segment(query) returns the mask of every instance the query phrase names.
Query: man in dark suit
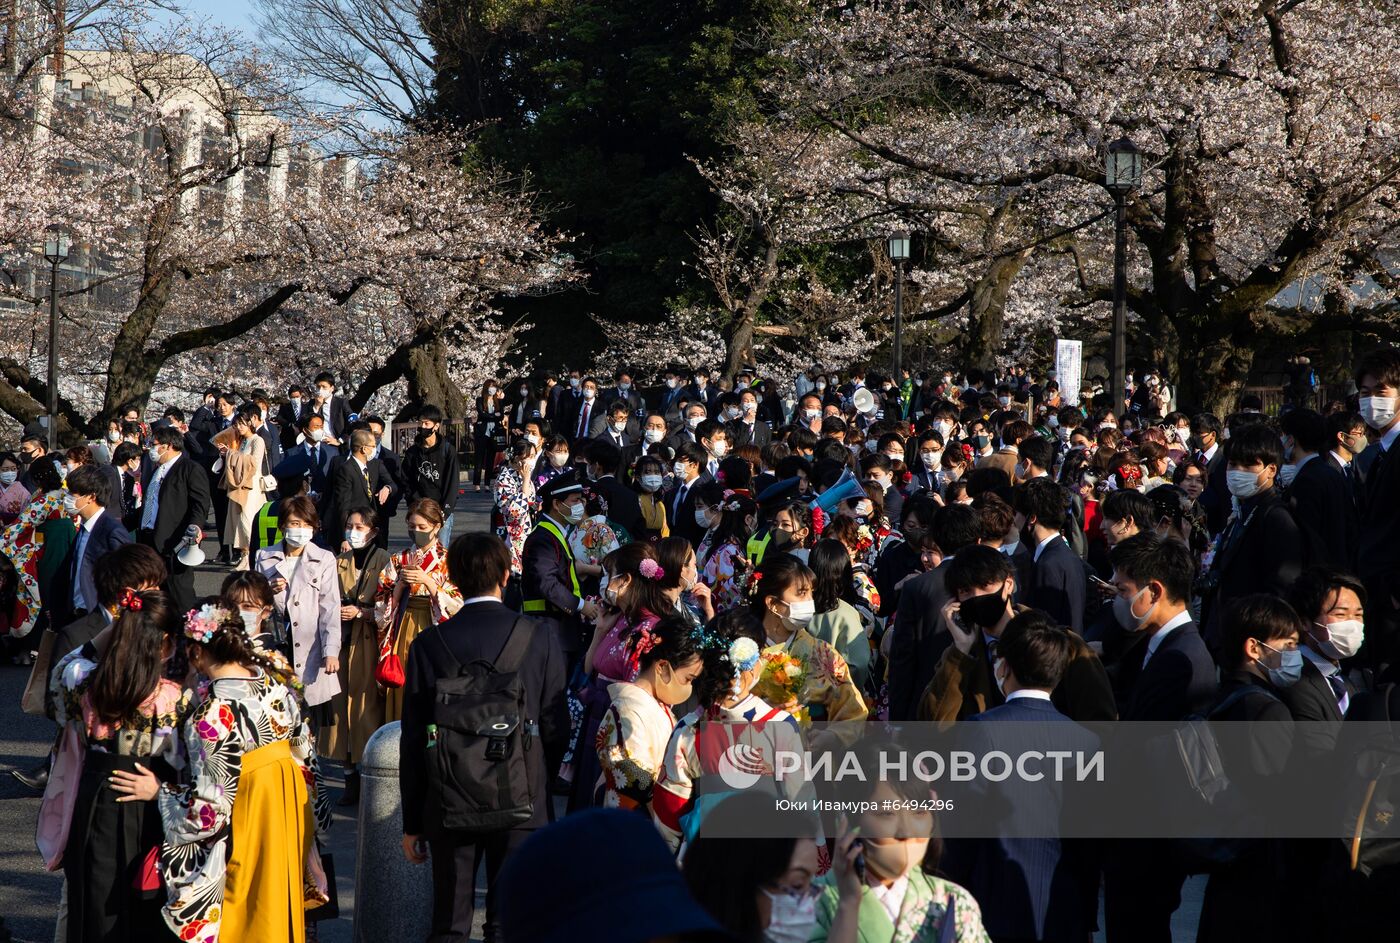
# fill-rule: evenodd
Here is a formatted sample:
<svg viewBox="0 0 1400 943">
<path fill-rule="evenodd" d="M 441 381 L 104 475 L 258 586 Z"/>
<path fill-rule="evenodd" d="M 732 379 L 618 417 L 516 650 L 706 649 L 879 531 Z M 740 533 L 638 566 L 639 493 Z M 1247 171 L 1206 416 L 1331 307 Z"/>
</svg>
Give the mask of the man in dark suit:
<svg viewBox="0 0 1400 943">
<path fill-rule="evenodd" d="M 620 401 L 626 403 L 630 415 L 639 418 L 645 414 L 646 405 L 642 396 L 634 386 L 632 373 L 625 369 L 620 369 L 614 375 L 615 385 L 601 392 L 600 397 L 603 401 L 610 404 Z"/>
<path fill-rule="evenodd" d="M 1114 583 L 1120 593 L 1113 603 L 1126 630 L 1137 636 L 1124 654 L 1117 687 L 1120 720 L 1177 723 L 1189 716 L 1208 712 L 1216 691 L 1216 667 L 1187 608 L 1196 567 L 1187 546 L 1145 532 L 1120 541 L 1110 553 Z M 1110 940 L 1148 940 L 1166 943 L 1171 940 L 1171 916 L 1180 904 L 1180 889 L 1188 874 L 1164 841 L 1143 840 L 1110 843 L 1105 874 L 1105 908 L 1107 933 Z"/>
<path fill-rule="evenodd" d="M 465 940 L 471 935 L 478 867 L 484 863 L 487 881 L 485 938 L 500 939 L 496 879 L 505 860 L 525 839 L 549 822 L 549 777 L 558 767 L 569 739 L 570 725 L 565 691 L 568 674 L 564 656 L 551 632 L 537 621 L 507 609 L 500 600 L 510 576 L 510 553 L 498 537 L 483 533 L 460 534 L 448 551 L 448 573 L 466 600 L 455 616 L 427 629 L 412 642 L 407 659 L 402 722 L 402 759 L 399 775 L 403 806 L 403 849 L 407 860 L 419 864 L 431 859 L 434 898 L 430 934 L 432 940 Z M 436 683 L 459 676 L 465 666 L 492 662 L 498 671 L 516 675 L 523 693 L 521 722 L 532 727 L 525 732 L 525 774 L 534 806 L 530 818 L 518 825 L 484 833 L 463 834 L 444 827 L 440 814 L 440 797 L 430 785 L 428 759 L 434 756 L 429 731 L 435 721 Z M 462 784 L 467 789 L 491 784 Z"/>
<path fill-rule="evenodd" d="M 1360 580 L 1348 572 L 1333 567 L 1319 566 L 1306 569 L 1294 584 L 1288 599 L 1304 625 L 1300 647 L 1304 654 L 1303 674 L 1298 682 L 1280 693 L 1297 725 L 1296 762 L 1312 766 L 1330 765 L 1341 729 L 1341 723 L 1353 696 L 1358 693 L 1355 681 L 1362 673 L 1349 678 L 1340 663 L 1358 653 L 1364 639 L 1366 591 Z"/>
<path fill-rule="evenodd" d="M 751 389 L 745 389 L 739 395 L 740 416 L 729 423 L 731 442 L 734 447 L 751 444 L 756 445 L 761 449 L 771 442 L 771 431 L 767 423 L 758 418 L 758 409 L 759 403 L 757 393 Z"/>
<path fill-rule="evenodd" d="M 275 417 L 279 432 L 279 441 L 283 451 L 289 451 L 295 447 L 302 428 L 302 418 L 309 410 L 306 391 L 297 383 L 288 388 L 287 399 L 279 408 Z"/>
<path fill-rule="evenodd" d="M 1357 552 L 1358 574 L 1368 591 L 1366 659 L 1372 664 L 1395 663 L 1400 632 L 1400 614 L 1392 603 L 1393 587 L 1400 572 L 1400 542 L 1395 539 L 1400 530 L 1400 449 L 1395 447 L 1400 427 L 1400 350 L 1392 348 L 1373 352 L 1361 360 L 1356 373 L 1360 415 L 1378 438 L 1353 461 L 1351 478 L 1360 527 Z"/>
<path fill-rule="evenodd" d="M 1062 535 L 1068 498 L 1065 488 L 1047 478 L 1037 478 L 1026 483 L 1015 492 L 1016 509 L 1030 529 L 1035 545 L 1026 549 L 1031 553 L 1033 564 L 1030 589 L 1024 598 L 1027 605 L 1045 611 L 1059 624 L 1070 628 L 1077 633 L 1082 632 L 1087 576 L 1085 564 L 1070 548 Z"/>
<path fill-rule="evenodd" d="M 931 531 L 935 541 L 944 554 L 944 560 L 937 568 L 911 578 L 901 589 L 895 614 L 889 662 L 889 683 L 890 721 L 914 721 L 919 700 L 933 678 L 941 654 L 949 642 L 948 634 L 941 624 L 941 613 L 949 598 L 944 582 L 947 568 L 955 555 L 978 541 L 980 522 L 977 514 L 970 506 L 956 504 L 939 509 L 934 515 Z"/>
<path fill-rule="evenodd" d="M 203 525 L 207 518 L 210 500 L 207 477 L 202 469 L 183 454 L 184 438 L 175 428 L 164 427 L 153 432 L 156 467 L 145 489 L 138 541 L 155 549 L 169 570 L 166 588 L 179 613 L 194 607 L 193 571 L 174 557 L 188 540 L 197 545 L 203 538 Z"/>
<path fill-rule="evenodd" d="M 1348 480 L 1348 494 L 1354 499 L 1351 478 L 1352 463 L 1367 446 L 1366 425 L 1360 415 L 1343 410 L 1326 416 L 1326 428 L 1327 450 L 1324 455 L 1329 466 L 1343 475 Z"/>
<path fill-rule="evenodd" d="M 947 840 L 939 869 L 970 891 L 983 907 L 983 924 L 993 940 L 1083 941 L 1092 937 L 1097 921 L 1099 864 L 1093 842 L 1060 838 L 1055 832 L 1078 792 L 1067 795 L 1052 777 L 1033 783 L 1013 776 L 1002 785 L 980 780 L 973 785 L 979 808 L 1001 808 L 1003 837 Z M 1092 756 L 1100 747 L 1099 738 L 1060 712 L 1052 702 L 1074 654 L 1072 636 L 1047 621 L 1041 613 L 1027 612 L 1014 618 L 1000 635 L 993 662 L 994 679 L 1006 702 L 970 717 L 964 745 L 982 755 L 991 748 L 1016 756 L 1066 750 Z"/>
<path fill-rule="evenodd" d="M 331 484 L 320 511 L 323 525 L 322 537 L 327 547 L 338 552 L 344 538 L 345 520 L 352 511 L 369 508 L 380 514 L 394 492 L 396 486 L 378 461 L 373 458 L 376 445 L 374 435 L 367 429 L 359 429 L 348 433 L 350 458 L 337 464 L 331 476 Z"/>
<path fill-rule="evenodd" d="M 1311 560 L 1350 570 L 1354 570 L 1358 525 L 1351 491 L 1343 473 L 1333 468 L 1322 454 L 1326 448 L 1326 422 L 1321 415 L 1310 409 L 1296 409 L 1281 417 L 1280 430 L 1289 442 L 1285 444 L 1285 457 L 1297 469 L 1292 482 L 1286 485 L 1285 494 L 1297 523 L 1308 545 L 1321 555 L 1321 560 Z"/>
<path fill-rule="evenodd" d="M 1226 451 L 1220 439 L 1221 423 L 1217 417 L 1209 413 L 1201 413 L 1191 419 L 1191 434 L 1197 441 L 1197 450 L 1194 457 L 1207 465 L 1207 484 L 1199 500 L 1200 505 L 1207 512 L 1207 521 L 1211 534 L 1218 534 L 1223 528 L 1230 511 L 1231 502 L 1226 480 Z"/>
<path fill-rule="evenodd" d="M 350 420 L 348 405 L 342 397 L 335 396 L 335 383 L 333 375 L 328 372 L 322 372 L 316 376 L 313 411 L 321 416 L 325 422 L 326 434 L 332 445 L 338 445 L 344 437 Z"/>
<path fill-rule="evenodd" d="M 676 484 L 664 497 L 673 534 L 684 538 L 694 546 L 698 545 L 706 530 L 695 521 L 695 508 L 697 493 L 700 487 L 713 480 L 706 470 L 709 455 L 704 448 L 695 443 L 685 443 L 677 451 L 674 465 Z"/>
<path fill-rule="evenodd" d="M 257 434 L 263 439 L 265 450 L 265 459 L 261 472 L 264 476 L 271 474 L 271 469 L 281 461 L 282 451 L 279 438 L 271 424 L 263 419 L 261 407 L 257 403 L 247 402 L 240 407 L 238 415 L 244 418 Z"/>
<path fill-rule="evenodd" d="M 204 392 L 201 404 L 190 416 L 188 426 L 188 432 L 201 444 L 208 441 L 218 429 L 215 408 L 215 404 L 220 391 L 216 388 L 208 388 Z"/>
<path fill-rule="evenodd" d="M 684 387 L 678 374 L 675 370 L 667 368 L 663 375 L 663 388 L 656 411 L 669 421 L 673 421 L 679 414 L 678 407 L 679 401 L 684 397 Z M 671 415 L 675 413 L 675 418 Z"/>
<path fill-rule="evenodd" d="M 684 445 L 699 442 L 697 431 L 700 425 L 707 420 L 707 414 L 705 406 L 701 403 L 692 401 L 683 409 L 683 419 L 680 425 L 665 442 L 673 452 L 678 454 Z"/>
<path fill-rule="evenodd" d="M 307 415 L 303 422 L 303 442 L 287 455 L 304 455 L 310 471 L 310 487 L 312 495 L 321 496 L 328 492 L 332 472 L 340 457 L 340 453 L 337 447 L 325 443 L 326 436 L 324 418 L 318 413 L 312 412 Z"/>
<path fill-rule="evenodd" d="M 376 533 L 376 543 L 383 548 L 388 549 L 389 520 L 395 517 L 404 492 L 404 482 L 401 458 L 390 447 L 390 443 L 385 439 L 386 425 L 383 419 L 377 416 L 369 415 L 362 420 L 376 440 L 376 447 L 372 457 L 377 460 L 388 477 L 393 489 L 388 501 L 381 508 L 382 522 Z"/>
<path fill-rule="evenodd" d="M 722 395 L 721 391 L 710 383 L 711 376 L 709 370 L 703 367 L 694 371 L 692 384 L 686 389 L 686 393 L 691 402 L 698 402 L 706 407 L 707 412 L 713 411 Z"/>
<path fill-rule="evenodd" d="M 605 414 L 600 413 L 591 420 L 588 435 L 589 440 L 609 442 L 620 451 L 636 443 L 641 438 L 638 420 L 632 415 L 630 407 L 626 401 L 619 400 L 610 402 Z"/>
<path fill-rule="evenodd" d="M 584 442 L 596 434 L 595 430 L 600 431 L 603 427 L 599 420 L 605 421 L 606 410 L 599 401 L 597 395 L 597 383 L 591 376 L 583 380 L 580 395 L 572 402 L 573 410 L 568 417 L 565 425 L 558 430 L 568 437 L 575 452 L 581 451 Z"/>
<path fill-rule="evenodd" d="M 577 414 L 582 398 L 582 375 L 576 369 L 562 382 L 555 385 L 551 391 L 546 418 L 550 423 L 554 431 L 572 438 L 574 427 L 571 423 L 577 420 Z"/>
<path fill-rule="evenodd" d="M 1304 537 L 1277 484 L 1278 469 L 1282 466 L 1282 450 L 1278 435 L 1261 423 L 1241 428 L 1230 440 L 1228 464 L 1241 509 L 1222 534 L 1210 568 L 1205 575 L 1202 609 L 1205 637 L 1213 652 L 1218 649 L 1225 603 L 1234 598 L 1259 593 L 1285 595 L 1303 568 L 1305 550 Z"/>
<path fill-rule="evenodd" d="M 142 459 L 148 459 L 143 449 L 134 443 L 122 442 L 114 449 L 112 467 L 117 473 L 117 488 L 111 501 L 113 513 L 119 510 L 123 524 L 129 532 L 134 533 L 139 529 L 141 512 Z"/>
<path fill-rule="evenodd" d="M 630 535 L 640 535 L 643 525 L 642 513 L 637 493 L 624 485 L 616 478 L 621 462 L 621 452 L 607 439 L 599 439 L 588 443 L 585 453 L 591 490 L 606 503 L 608 519 L 617 523 L 626 529 Z"/>
<path fill-rule="evenodd" d="M 75 514 L 79 519 L 79 527 L 67 560 L 56 576 L 53 586 L 53 606 L 50 611 L 52 625 L 64 625 L 92 611 L 98 604 L 93 574 L 95 561 L 120 546 L 131 543 L 131 538 L 118 515 L 105 512 L 111 497 L 108 479 L 95 465 L 82 465 L 70 472 L 66 479 L 68 494 L 65 500 L 65 512 Z"/>
</svg>

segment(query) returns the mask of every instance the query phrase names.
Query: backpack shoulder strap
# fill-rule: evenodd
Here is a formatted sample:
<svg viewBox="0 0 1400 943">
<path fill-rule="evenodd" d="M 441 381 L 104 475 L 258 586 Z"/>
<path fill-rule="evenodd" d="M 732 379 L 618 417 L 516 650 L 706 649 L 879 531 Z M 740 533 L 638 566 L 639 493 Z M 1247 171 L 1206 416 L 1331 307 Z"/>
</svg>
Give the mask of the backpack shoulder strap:
<svg viewBox="0 0 1400 943">
<path fill-rule="evenodd" d="M 1251 693 L 1258 693 L 1278 702 L 1279 699 L 1270 692 L 1255 685 L 1244 685 L 1232 692 L 1214 708 L 1209 711 L 1208 718 L 1213 718 L 1223 713 L 1230 707 L 1242 700 Z"/>
<path fill-rule="evenodd" d="M 443 633 L 439 630 L 437 626 L 431 626 L 427 631 L 431 631 L 434 637 L 445 656 L 448 663 L 452 666 L 450 674 L 443 675 L 445 677 L 455 677 L 461 673 L 461 663 L 446 644 L 446 640 Z"/>
<path fill-rule="evenodd" d="M 535 625 L 534 621 L 518 615 L 515 619 L 510 633 L 495 661 L 494 667 L 497 672 L 506 673 L 518 672 L 533 636 Z"/>
</svg>

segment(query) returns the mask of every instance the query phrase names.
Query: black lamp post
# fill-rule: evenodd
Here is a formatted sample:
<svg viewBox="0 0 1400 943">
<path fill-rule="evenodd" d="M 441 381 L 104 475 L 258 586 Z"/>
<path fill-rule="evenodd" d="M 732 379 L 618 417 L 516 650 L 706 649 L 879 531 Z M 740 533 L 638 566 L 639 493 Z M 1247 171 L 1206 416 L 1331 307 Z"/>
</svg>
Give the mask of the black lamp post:
<svg viewBox="0 0 1400 943">
<path fill-rule="evenodd" d="M 47 408 L 47 448 L 51 451 L 57 447 L 58 403 L 58 289 L 59 265 L 68 258 L 70 247 L 70 236 L 61 226 L 51 225 L 46 229 L 44 256 L 51 265 Z"/>
<path fill-rule="evenodd" d="M 892 372 L 892 379 L 897 387 L 902 386 L 902 294 L 903 264 L 909 258 L 910 238 L 907 232 L 900 231 L 892 234 L 888 240 L 888 249 L 890 258 L 894 266 L 896 275 L 895 286 L 894 335 Z"/>
<path fill-rule="evenodd" d="M 1126 349 L 1125 345 L 1127 289 L 1126 262 L 1127 243 L 1126 204 L 1127 197 L 1141 186 L 1141 153 L 1131 140 L 1125 137 L 1110 143 L 1107 148 L 1105 166 L 1105 186 L 1115 199 L 1115 236 L 1111 373 L 1112 405 L 1115 413 L 1122 408 L 1126 385 Z"/>
</svg>

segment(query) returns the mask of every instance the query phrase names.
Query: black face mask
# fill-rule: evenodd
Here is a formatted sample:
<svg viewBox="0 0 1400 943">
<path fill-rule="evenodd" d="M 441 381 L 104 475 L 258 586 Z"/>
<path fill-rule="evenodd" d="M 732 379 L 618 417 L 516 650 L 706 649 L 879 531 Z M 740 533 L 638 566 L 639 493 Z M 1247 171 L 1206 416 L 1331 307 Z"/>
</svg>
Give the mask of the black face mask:
<svg viewBox="0 0 1400 943">
<path fill-rule="evenodd" d="M 972 597 L 960 603 L 959 614 L 965 623 L 982 628 L 990 629 L 1000 622 L 1005 613 L 1007 600 L 1004 591 Z"/>
<path fill-rule="evenodd" d="M 786 530 L 774 527 L 769 528 L 769 541 L 768 548 L 775 551 L 784 549 L 793 544 L 793 537 L 792 533 Z"/>
</svg>

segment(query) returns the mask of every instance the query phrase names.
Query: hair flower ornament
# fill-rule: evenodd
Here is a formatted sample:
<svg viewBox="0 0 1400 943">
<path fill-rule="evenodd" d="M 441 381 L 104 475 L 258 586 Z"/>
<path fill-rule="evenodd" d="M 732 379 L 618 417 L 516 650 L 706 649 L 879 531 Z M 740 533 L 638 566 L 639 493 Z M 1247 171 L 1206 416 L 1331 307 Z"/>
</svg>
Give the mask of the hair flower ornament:
<svg viewBox="0 0 1400 943">
<path fill-rule="evenodd" d="M 198 610 L 190 610 L 186 615 L 184 633 L 187 638 L 206 645 L 218 631 L 224 622 L 230 618 L 230 612 L 212 604 L 206 604 Z"/>
<path fill-rule="evenodd" d="M 141 611 L 143 607 L 143 602 L 141 596 L 131 589 L 126 587 L 119 601 L 119 608 L 134 611 Z"/>
<path fill-rule="evenodd" d="M 639 572 L 642 577 L 653 581 L 662 579 L 666 574 L 665 569 L 655 560 L 648 558 L 642 560 L 639 566 Z"/>
</svg>

